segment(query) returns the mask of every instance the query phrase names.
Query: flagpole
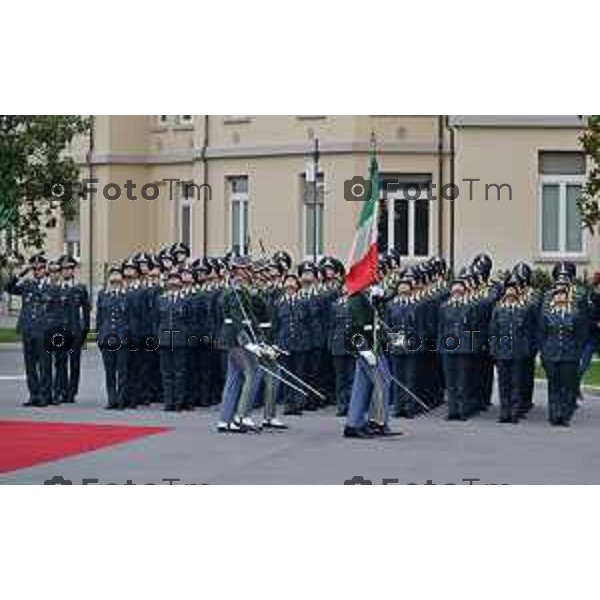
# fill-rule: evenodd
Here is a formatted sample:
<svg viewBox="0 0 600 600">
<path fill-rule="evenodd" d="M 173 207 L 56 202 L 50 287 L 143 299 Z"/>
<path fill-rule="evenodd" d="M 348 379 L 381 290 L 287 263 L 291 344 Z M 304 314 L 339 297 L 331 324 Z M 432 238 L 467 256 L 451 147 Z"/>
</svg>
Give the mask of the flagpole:
<svg viewBox="0 0 600 600">
<path fill-rule="evenodd" d="M 373 305 L 373 351 L 376 357 L 379 350 L 378 329 L 379 325 L 378 312 L 376 306 Z M 376 181 L 377 189 L 370 192 L 372 196 L 371 200 L 376 203 L 374 216 L 375 226 L 378 227 L 379 180 Z M 370 141 L 371 155 L 371 161 L 376 160 L 377 146 L 375 133 L 372 129 Z M 377 261 L 375 267 L 377 275 Z"/>
</svg>

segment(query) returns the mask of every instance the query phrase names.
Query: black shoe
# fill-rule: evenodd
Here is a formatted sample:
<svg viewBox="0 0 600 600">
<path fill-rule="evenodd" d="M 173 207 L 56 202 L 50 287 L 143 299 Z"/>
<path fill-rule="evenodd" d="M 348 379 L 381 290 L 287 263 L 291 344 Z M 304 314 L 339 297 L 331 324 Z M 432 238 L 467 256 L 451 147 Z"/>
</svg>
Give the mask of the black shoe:
<svg viewBox="0 0 600 600">
<path fill-rule="evenodd" d="M 379 437 L 395 437 L 403 435 L 403 432 L 399 431 L 395 431 L 391 429 L 388 425 L 381 425 L 376 423 L 370 422 L 368 425 L 368 431 L 373 435 Z"/>
<path fill-rule="evenodd" d="M 448 414 L 445 418 L 446 421 L 456 421 L 460 420 L 460 419 L 459 415 L 453 414 Z"/>
<path fill-rule="evenodd" d="M 105 406 L 105 410 L 116 410 L 120 408 L 119 406 L 115 405 L 113 405 L 109 404 Z"/>
<path fill-rule="evenodd" d="M 286 407 L 284 410 L 284 415 L 288 416 L 291 415 L 300 416 L 303 414 L 301 409 L 300 409 L 296 407 Z"/>
<path fill-rule="evenodd" d="M 27 407 L 35 407 L 39 406 L 38 402 L 32 400 L 28 400 L 22 404 L 22 406 Z"/>
<path fill-rule="evenodd" d="M 303 409 L 303 410 L 310 411 L 315 411 L 319 408 L 316 402 L 312 401 L 309 401 L 304 404 Z"/>
<path fill-rule="evenodd" d="M 175 406 L 169 405 L 170 406 L 165 406 L 163 409 L 164 412 L 175 412 L 176 410 Z"/>
<path fill-rule="evenodd" d="M 336 416 L 339 417 L 346 417 L 348 412 L 347 408 L 338 408 L 336 412 Z"/>
<path fill-rule="evenodd" d="M 357 428 L 346 426 L 343 434 L 345 438 L 367 439 L 371 439 L 374 437 L 373 434 L 364 429 Z"/>
</svg>

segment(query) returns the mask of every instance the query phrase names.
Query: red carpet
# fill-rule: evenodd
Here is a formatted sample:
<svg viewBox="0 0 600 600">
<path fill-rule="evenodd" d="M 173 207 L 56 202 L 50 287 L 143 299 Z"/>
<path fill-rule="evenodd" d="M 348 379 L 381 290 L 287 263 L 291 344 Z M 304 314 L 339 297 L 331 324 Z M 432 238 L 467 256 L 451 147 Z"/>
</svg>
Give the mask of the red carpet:
<svg viewBox="0 0 600 600">
<path fill-rule="evenodd" d="M 165 427 L 148 427 L 59 423 L 51 423 L 32 421 L 0 421 L 0 474 L 99 449 L 108 446 L 134 440 L 138 438 L 163 432 L 169 429 Z"/>
</svg>

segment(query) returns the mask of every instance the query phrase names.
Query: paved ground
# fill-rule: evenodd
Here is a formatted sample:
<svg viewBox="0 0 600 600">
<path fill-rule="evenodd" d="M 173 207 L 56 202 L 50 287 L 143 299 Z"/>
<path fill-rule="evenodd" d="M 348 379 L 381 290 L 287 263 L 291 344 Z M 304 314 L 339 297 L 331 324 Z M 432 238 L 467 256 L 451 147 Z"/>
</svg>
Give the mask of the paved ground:
<svg viewBox="0 0 600 600">
<path fill-rule="evenodd" d="M 116 413 L 103 410 L 104 395 L 99 357 L 95 350 L 86 351 L 84 358 L 81 397 L 75 406 L 32 409 L 20 406 L 26 395 L 19 350 L 0 348 L 0 419 L 30 419 L 68 422 L 164 425 L 172 427 L 170 432 L 0 476 L 0 484 L 39 484 L 51 476 L 60 475 L 79 484 L 83 478 L 97 478 L 102 483 L 162 483 L 166 479 L 179 479 L 181 483 L 234 484 L 340 484 L 356 474 L 380 484 L 384 478 L 398 479 L 400 483 L 468 484 L 465 479 L 478 479 L 485 484 L 600 484 L 600 400 L 587 399 L 569 429 L 553 429 L 545 421 L 544 388 L 537 390 L 537 405 L 527 421 L 515 426 L 496 424 L 497 408 L 467 423 L 448 423 L 443 420 L 443 411 L 411 421 L 399 421 L 394 424 L 407 435 L 388 441 L 348 441 L 341 437 L 342 422 L 331 413 L 323 412 L 289 419 L 291 431 L 246 436 L 220 435 L 213 431 L 216 414 L 214 409 L 182 414 L 163 413 L 155 409 Z"/>
</svg>

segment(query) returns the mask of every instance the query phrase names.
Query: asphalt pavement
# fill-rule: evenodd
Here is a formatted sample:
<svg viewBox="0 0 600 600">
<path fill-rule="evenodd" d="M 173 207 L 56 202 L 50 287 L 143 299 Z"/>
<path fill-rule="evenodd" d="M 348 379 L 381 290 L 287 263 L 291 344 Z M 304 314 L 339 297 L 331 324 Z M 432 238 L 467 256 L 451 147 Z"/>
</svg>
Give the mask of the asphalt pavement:
<svg viewBox="0 0 600 600">
<path fill-rule="evenodd" d="M 118 412 L 104 410 L 104 387 L 100 356 L 94 347 L 84 353 L 80 396 L 76 404 L 47 408 L 28 408 L 21 406 L 27 394 L 19 348 L 0 348 L 0 420 L 22 420 L 168 426 L 169 431 L 103 449 L 0 475 L 0 484 L 40 484 L 54 476 L 61 476 L 77 484 L 86 479 L 97 479 L 99 483 L 134 484 L 207 484 L 341 484 L 357 475 L 380 485 L 384 479 L 403 484 L 600 484 L 600 401 L 592 397 L 586 397 L 569 428 L 551 428 L 546 420 L 545 386 L 536 388 L 535 407 L 527 419 L 516 425 L 497 424 L 497 403 L 487 412 L 467 422 L 445 422 L 443 408 L 413 420 L 394 420 L 393 427 L 404 431 L 404 436 L 387 440 L 347 440 L 342 437 L 343 421 L 328 410 L 287 418 L 290 431 L 243 435 L 217 434 L 214 428 L 218 414 L 216 408 L 198 410 L 192 413 L 163 413 L 157 405 L 149 409 Z"/>
</svg>

